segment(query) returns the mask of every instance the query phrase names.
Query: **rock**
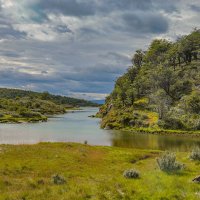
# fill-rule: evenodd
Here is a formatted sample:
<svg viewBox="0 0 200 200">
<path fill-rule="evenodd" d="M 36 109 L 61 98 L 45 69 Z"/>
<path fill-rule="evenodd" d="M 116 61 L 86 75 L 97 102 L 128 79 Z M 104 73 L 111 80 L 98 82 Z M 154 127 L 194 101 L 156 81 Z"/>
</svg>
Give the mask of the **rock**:
<svg viewBox="0 0 200 200">
<path fill-rule="evenodd" d="M 200 183 L 200 175 L 196 177 L 191 181 L 198 183 Z"/>
<path fill-rule="evenodd" d="M 93 118 L 97 117 L 95 115 L 91 115 L 87 117 Z"/>
</svg>

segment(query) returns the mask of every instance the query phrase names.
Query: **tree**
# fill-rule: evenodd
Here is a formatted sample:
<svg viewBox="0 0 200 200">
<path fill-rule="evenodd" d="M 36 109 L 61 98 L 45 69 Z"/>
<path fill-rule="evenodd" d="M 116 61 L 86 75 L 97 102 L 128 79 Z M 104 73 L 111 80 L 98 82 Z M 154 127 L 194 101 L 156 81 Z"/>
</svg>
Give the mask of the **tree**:
<svg viewBox="0 0 200 200">
<path fill-rule="evenodd" d="M 165 59 L 166 53 L 169 49 L 171 47 L 172 43 L 167 40 L 163 39 L 155 39 L 151 44 L 146 54 L 145 55 L 145 62 L 150 62 L 152 64 L 157 65 L 163 62 L 166 58 Z"/>
<path fill-rule="evenodd" d="M 195 29 L 191 34 L 186 36 L 182 37 L 179 43 L 179 52 L 183 59 L 186 64 L 189 63 L 191 63 L 192 59 L 197 60 L 198 58 L 198 52 L 200 49 L 200 30 Z"/>
<path fill-rule="evenodd" d="M 144 54 L 142 50 L 137 50 L 132 59 L 132 64 L 138 68 L 141 68 L 143 61 Z"/>
</svg>

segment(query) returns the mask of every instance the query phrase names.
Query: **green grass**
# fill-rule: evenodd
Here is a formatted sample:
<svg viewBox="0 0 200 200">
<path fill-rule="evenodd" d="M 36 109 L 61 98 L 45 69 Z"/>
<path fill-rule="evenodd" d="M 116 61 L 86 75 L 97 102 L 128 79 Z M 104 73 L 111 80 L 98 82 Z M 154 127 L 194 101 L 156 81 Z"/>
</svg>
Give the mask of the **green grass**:
<svg viewBox="0 0 200 200">
<path fill-rule="evenodd" d="M 127 131 L 136 132 L 150 134 L 155 134 L 170 135 L 168 134 L 175 135 L 184 135 L 182 134 L 190 136 L 192 136 L 190 135 L 200 137 L 200 131 L 193 131 L 177 130 L 164 129 L 158 128 L 139 128 L 131 127 L 127 127 L 120 130 Z"/>
<path fill-rule="evenodd" d="M 2 117 L 0 117 L 0 123 L 16 123 L 31 122 L 43 122 L 47 121 L 47 117 L 43 115 L 36 117 L 14 117 L 11 115 L 5 115 Z"/>
<path fill-rule="evenodd" d="M 55 200 L 59 199 L 64 200 L 83 200 L 87 199 L 102 200 L 110 199 L 111 200 L 119 199 L 130 200 L 134 199 L 147 200 L 160 200 L 187 199 L 196 200 L 200 198 L 200 184 L 193 183 L 192 179 L 199 174 L 200 162 L 195 162 L 188 159 L 189 152 L 181 153 L 177 153 L 177 159 L 187 166 L 182 172 L 170 174 L 160 171 L 156 162 L 156 158 L 162 152 L 155 151 L 108 147 L 97 147 L 86 145 L 70 143 L 42 143 L 37 145 L 21 145 L 17 146 L 11 145 L 0 145 L 0 200 L 27 200 L 31 199 L 38 200 Z M 138 179 L 127 179 L 123 177 L 123 172 L 128 169 L 140 170 L 141 177 Z M 66 179 L 66 183 L 59 185 L 55 185 L 52 181 L 52 175 L 58 174 Z"/>
</svg>

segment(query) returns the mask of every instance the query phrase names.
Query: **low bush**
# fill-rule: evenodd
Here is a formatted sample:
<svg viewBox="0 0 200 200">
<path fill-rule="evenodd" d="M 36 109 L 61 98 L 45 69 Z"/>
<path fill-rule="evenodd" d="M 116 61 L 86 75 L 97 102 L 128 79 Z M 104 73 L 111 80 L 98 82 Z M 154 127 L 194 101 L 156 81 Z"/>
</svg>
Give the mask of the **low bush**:
<svg viewBox="0 0 200 200">
<path fill-rule="evenodd" d="M 180 163 L 176 161 L 176 155 L 174 153 L 170 152 L 166 152 L 159 158 L 157 158 L 157 162 L 160 169 L 161 170 L 167 172 L 182 170 L 184 168 L 184 164 Z"/>
<path fill-rule="evenodd" d="M 61 185 L 66 183 L 66 182 L 65 178 L 57 174 L 55 175 L 53 175 L 52 178 L 53 183 L 57 185 Z"/>
<path fill-rule="evenodd" d="M 140 173 L 136 170 L 134 169 L 130 169 L 125 171 L 124 172 L 123 174 L 125 178 L 134 179 L 139 178 L 140 177 Z"/>
<path fill-rule="evenodd" d="M 195 147 L 192 151 L 190 155 L 190 159 L 195 160 L 196 160 L 200 161 L 200 148 L 199 147 Z"/>
</svg>

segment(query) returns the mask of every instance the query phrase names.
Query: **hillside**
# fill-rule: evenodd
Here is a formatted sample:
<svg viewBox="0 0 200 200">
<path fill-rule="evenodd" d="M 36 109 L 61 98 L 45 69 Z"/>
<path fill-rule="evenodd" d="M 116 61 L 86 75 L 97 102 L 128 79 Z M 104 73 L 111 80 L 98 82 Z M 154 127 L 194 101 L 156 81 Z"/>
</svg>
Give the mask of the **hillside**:
<svg viewBox="0 0 200 200">
<path fill-rule="evenodd" d="M 106 102 L 100 109 L 100 112 L 96 115 L 103 118 L 101 125 L 103 128 L 120 129 L 133 129 L 164 130 L 168 129 L 177 130 L 192 130 L 190 131 L 200 130 L 200 30 L 195 30 L 190 34 L 179 38 L 176 42 L 172 42 L 165 39 L 156 39 L 152 41 L 149 47 L 146 51 L 140 50 L 136 51 L 132 59 L 132 65 L 123 76 L 119 77 L 116 81 L 114 89 L 111 94 L 107 97 Z"/>
<path fill-rule="evenodd" d="M 27 122 L 46 121 L 48 116 L 56 114 L 61 114 L 65 113 L 68 108 L 78 107 L 83 106 L 97 106 L 98 104 L 80 99 L 70 98 L 68 97 L 49 94 L 48 92 L 41 93 L 16 89 L 12 89 L 0 88 L 0 122 L 4 123 L 11 122 L 22 122 L 26 121 Z"/>
</svg>

